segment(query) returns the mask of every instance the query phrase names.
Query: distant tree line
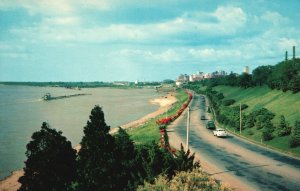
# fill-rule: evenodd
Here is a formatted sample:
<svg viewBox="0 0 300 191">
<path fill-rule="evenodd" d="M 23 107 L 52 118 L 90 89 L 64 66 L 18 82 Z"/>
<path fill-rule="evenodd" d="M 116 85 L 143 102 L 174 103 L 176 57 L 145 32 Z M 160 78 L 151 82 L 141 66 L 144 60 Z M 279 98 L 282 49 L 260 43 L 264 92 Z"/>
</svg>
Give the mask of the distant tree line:
<svg viewBox="0 0 300 191">
<path fill-rule="evenodd" d="M 292 148 L 300 146 L 300 121 L 295 122 L 294 126 L 291 126 L 285 119 L 283 115 L 280 116 L 280 121 L 278 125 L 274 125 L 272 121 L 276 115 L 264 107 L 259 109 L 255 110 L 248 114 L 242 113 L 242 130 L 249 129 L 248 133 L 252 133 L 251 129 L 254 128 L 257 130 L 261 131 L 261 136 L 263 141 L 267 141 L 271 140 L 276 137 L 289 136 L 289 146 Z M 224 95 L 212 89 L 212 87 L 208 87 L 205 91 L 199 89 L 199 86 L 192 85 L 188 87 L 197 93 L 208 95 L 211 105 L 214 109 L 216 116 L 217 121 L 222 124 L 229 126 L 238 131 L 240 130 L 240 106 L 233 106 L 236 100 L 230 99 L 225 99 Z M 248 105 L 242 103 L 241 108 L 242 110 L 247 109 Z"/>
<path fill-rule="evenodd" d="M 134 144 L 127 132 L 121 128 L 115 135 L 109 134 L 110 126 L 107 125 L 104 118 L 104 114 L 101 107 L 95 106 L 92 110 L 87 124 L 84 128 L 84 135 L 81 141 L 81 148 L 78 153 L 72 148 L 71 143 L 60 131 L 50 128 L 48 124 L 44 122 L 40 130 L 32 134 L 32 139 L 27 145 L 25 166 L 24 170 L 25 174 L 18 180 L 21 184 L 20 191 L 38 191 L 42 190 L 46 191 L 61 190 L 99 191 L 114 190 L 135 190 L 139 185 L 143 185 L 145 181 L 150 183 L 154 182 L 156 176 L 162 174 L 170 180 L 178 171 L 190 171 L 199 166 L 199 162 L 194 162 L 194 154 L 191 155 L 189 150 L 184 152 L 183 147 L 174 155 L 164 148 L 159 147 L 157 143 L 153 142 L 146 144 Z"/>
<path fill-rule="evenodd" d="M 44 86 L 55 87 L 63 87 L 72 89 L 75 88 L 79 87 L 80 88 L 87 88 L 106 87 L 116 87 L 120 88 L 125 87 L 134 87 L 153 86 L 157 86 L 162 84 L 159 82 L 144 82 L 136 84 L 133 82 L 128 82 L 128 85 L 119 85 L 112 82 L 101 82 L 95 81 L 97 82 L 0 82 L 0 84 L 7 85 L 16 85 L 31 86 L 46 87 Z"/>
<path fill-rule="evenodd" d="M 202 85 L 213 86 L 222 85 L 235 86 L 244 88 L 248 88 L 250 87 L 266 85 L 272 89 L 276 89 L 281 90 L 285 92 L 289 90 L 295 93 L 300 92 L 300 58 L 295 58 L 297 59 L 291 60 L 283 61 L 274 66 L 269 65 L 265 66 L 260 66 L 254 69 L 251 74 L 244 73 L 240 75 L 231 72 L 229 75 L 222 77 L 201 81 Z"/>
</svg>

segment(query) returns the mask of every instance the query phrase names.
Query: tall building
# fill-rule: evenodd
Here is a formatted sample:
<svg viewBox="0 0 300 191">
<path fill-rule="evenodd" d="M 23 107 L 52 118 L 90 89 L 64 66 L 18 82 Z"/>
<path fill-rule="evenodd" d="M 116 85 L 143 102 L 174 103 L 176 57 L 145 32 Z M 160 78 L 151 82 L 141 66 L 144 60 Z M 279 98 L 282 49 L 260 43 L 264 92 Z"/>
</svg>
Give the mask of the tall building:
<svg viewBox="0 0 300 191">
<path fill-rule="evenodd" d="M 243 73 L 249 74 L 249 68 L 250 67 L 246 66 L 245 65 Z"/>
<path fill-rule="evenodd" d="M 191 82 L 196 81 L 200 81 L 204 79 L 204 73 L 202 72 L 198 72 L 197 74 L 193 74 L 189 76 L 189 81 Z"/>
</svg>

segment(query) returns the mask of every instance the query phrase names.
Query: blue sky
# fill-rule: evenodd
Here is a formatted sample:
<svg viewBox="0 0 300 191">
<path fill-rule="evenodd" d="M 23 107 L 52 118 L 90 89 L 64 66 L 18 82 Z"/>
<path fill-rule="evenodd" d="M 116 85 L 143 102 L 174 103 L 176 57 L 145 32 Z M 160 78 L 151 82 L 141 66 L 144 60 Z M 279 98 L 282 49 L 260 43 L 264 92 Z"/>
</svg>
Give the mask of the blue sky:
<svg viewBox="0 0 300 191">
<path fill-rule="evenodd" d="M 287 49 L 291 58 L 292 46 L 296 45 L 297 55 L 300 43 L 300 0 L 245 0 L 241 1 L 233 0 L 192 0 L 188 1 L 180 0 L 153 0 L 149 1 L 133 0 L 50 0 L 0 0 L 0 81 L 107 81 L 124 80 L 155 81 L 167 79 L 174 79 L 181 73 L 193 74 L 198 71 L 207 72 L 222 70 L 240 73 L 244 66 L 249 66 L 251 70 L 260 65 L 273 65 L 283 60 Z"/>
</svg>

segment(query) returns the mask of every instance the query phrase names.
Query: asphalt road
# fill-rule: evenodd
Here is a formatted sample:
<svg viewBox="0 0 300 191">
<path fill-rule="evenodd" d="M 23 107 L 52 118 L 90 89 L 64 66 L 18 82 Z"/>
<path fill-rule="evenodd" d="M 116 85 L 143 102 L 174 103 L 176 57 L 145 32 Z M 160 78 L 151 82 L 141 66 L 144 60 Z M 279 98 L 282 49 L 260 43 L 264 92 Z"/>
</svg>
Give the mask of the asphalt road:
<svg viewBox="0 0 300 191">
<path fill-rule="evenodd" d="M 229 184 L 237 190 L 270 190 L 274 191 L 293 190 L 300 190 L 300 160 L 295 159 L 280 153 L 267 149 L 244 140 L 230 134 L 227 138 L 218 138 L 213 136 L 212 132 L 204 127 L 207 120 L 200 120 L 201 115 L 206 115 L 207 119 L 209 117 L 205 110 L 206 104 L 200 100 L 199 95 L 195 95 L 193 100 L 190 105 L 190 128 L 189 145 L 191 150 L 196 153 L 197 158 L 200 159 L 201 165 L 206 171 L 217 179 Z M 169 126 L 170 143 L 178 147 L 181 142 L 186 143 L 187 112 Z"/>
</svg>

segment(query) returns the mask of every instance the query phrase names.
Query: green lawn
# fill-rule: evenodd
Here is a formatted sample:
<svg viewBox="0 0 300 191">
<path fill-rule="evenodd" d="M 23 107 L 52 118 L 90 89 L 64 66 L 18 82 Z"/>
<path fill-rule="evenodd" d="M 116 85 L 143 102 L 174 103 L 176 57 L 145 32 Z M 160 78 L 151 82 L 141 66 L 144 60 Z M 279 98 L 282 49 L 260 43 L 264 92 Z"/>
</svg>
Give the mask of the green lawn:
<svg viewBox="0 0 300 191">
<path fill-rule="evenodd" d="M 244 111 L 248 113 L 258 108 L 265 107 L 276 115 L 273 121 L 274 125 L 277 126 L 279 122 L 280 115 L 284 115 L 289 124 L 293 126 L 296 120 L 300 120 L 300 93 L 296 94 L 289 92 L 284 92 L 277 90 L 272 90 L 267 87 L 257 87 L 245 89 L 235 87 L 223 86 L 213 87 L 216 91 L 224 93 L 225 99 L 235 99 L 236 101 L 235 105 L 242 103 L 246 104 L 250 107 Z M 243 130 L 242 135 L 256 142 L 276 149 L 294 156 L 300 157 L 300 147 L 291 149 L 288 145 L 288 141 L 290 136 L 280 137 L 276 136 L 273 140 L 265 142 L 261 141 L 261 136 L 262 130 L 257 130 L 254 126 L 253 128 Z M 230 127 L 225 127 L 234 132 L 238 133 L 237 131 Z"/>
<path fill-rule="evenodd" d="M 274 122 L 277 123 L 280 115 L 284 115 L 287 121 L 293 126 L 297 119 L 300 120 L 300 93 L 294 94 L 291 92 L 283 92 L 279 90 L 272 90 L 265 86 L 261 87 L 257 87 L 245 89 L 235 87 L 223 86 L 218 86 L 213 89 L 224 94 L 225 98 L 231 99 L 235 99 L 236 101 L 235 105 L 238 105 L 240 103 L 245 103 L 250 107 L 244 111 L 249 112 L 255 110 L 253 109 L 258 109 L 264 107 L 273 112 L 276 116 Z"/>
<path fill-rule="evenodd" d="M 155 121 L 165 116 L 165 114 L 163 114 L 159 116 L 153 119 L 152 119 L 145 124 L 133 129 L 129 131 L 128 132 L 134 142 L 139 143 L 148 143 L 154 140 L 154 141 L 158 142 L 160 137 L 158 126 Z M 175 94 L 177 101 L 167 112 L 168 115 L 172 115 L 176 113 L 181 107 L 186 100 L 187 102 L 188 97 L 187 93 L 182 89 L 178 89 Z"/>
</svg>

